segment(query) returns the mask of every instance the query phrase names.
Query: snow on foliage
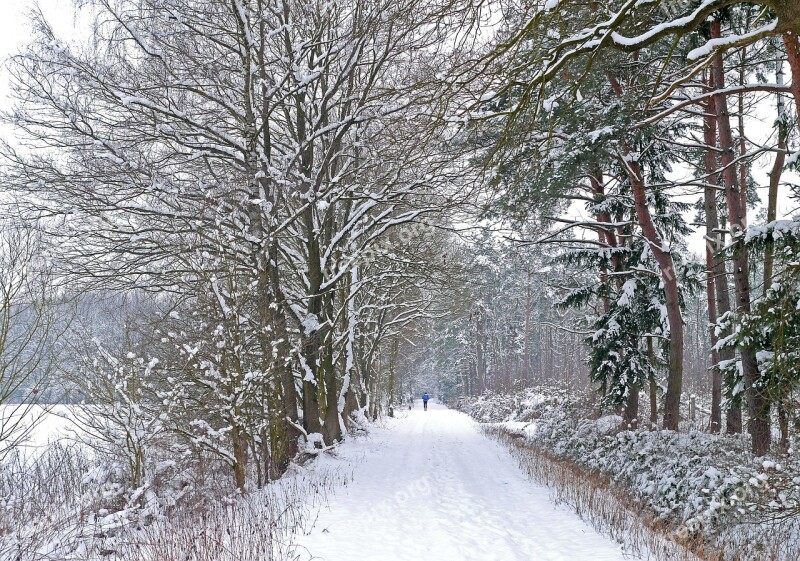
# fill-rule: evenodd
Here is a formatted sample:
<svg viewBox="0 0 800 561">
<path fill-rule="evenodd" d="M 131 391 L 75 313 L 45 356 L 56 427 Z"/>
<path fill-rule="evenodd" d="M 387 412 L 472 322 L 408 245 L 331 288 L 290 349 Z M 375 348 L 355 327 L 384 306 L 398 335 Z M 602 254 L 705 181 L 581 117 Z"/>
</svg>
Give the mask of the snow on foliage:
<svg viewBox="0 0 800 561">
<path fill-rule="evenodd" d="M 723 529 L 790 516 L 800 511 L 800 460 L 795 455 L 779 460 L 751 457 L 745 439 L 735 436 L 714 435 L 693 430 L 686 433 L 662 430 L 623 430 L 622 418 L 617 415 L 608 415 L 597 418 L 587 418 L 585 398 L 570 397 L 564 388 L 543 387 L 507 394 L 493 394 L 461 400 L 457 406 L 481 422 L 498 423 L 550 454 L 570 461 L 588 470 L 609 477 L 614 484 L 629 493 L 659 520 L 688 533 L 710 535 Z M 528 422 L 522 429 L 519 422 L 522 418 Z"/>
</svg>

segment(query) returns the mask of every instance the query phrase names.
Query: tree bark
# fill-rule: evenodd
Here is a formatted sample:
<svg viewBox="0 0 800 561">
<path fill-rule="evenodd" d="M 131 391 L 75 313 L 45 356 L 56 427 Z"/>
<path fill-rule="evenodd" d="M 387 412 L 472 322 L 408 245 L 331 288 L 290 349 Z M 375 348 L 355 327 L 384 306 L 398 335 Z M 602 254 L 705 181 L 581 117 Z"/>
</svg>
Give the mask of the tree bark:
<svg viewBox="0 0 800 561">
<path fill-rule="evenodd" d="M 786 159 L 786 153 L 788 137 L 788 123 L 782 94 L 777 95 L 778 150 L 769 177 L 770 181 L 769 185 L 767 209 L 767 222 L 774 222 L 777 217 L 777 202 L 781 178 Z M 772 284 L 774 264 L 774 249 L 772 240 L 769 240 L 765 249 L 763 290 L 765 294 Z M 784 77 L 782 66 L 783 61 L 779 59 L 776 74 L 778 85 L 783 85 Z"/>
<path fill-rule="evenodd" d="M 638 223 L 660 270 L 665 293 L 665 305 L 670 332 L 669 345 L 669 367 L 664 409 L 664 429 L 677 431 L 680 418 L 680 401 L 682 390 L 684 350 L 684 328 L 680 305 L 680 294 L 673 256 L 658 232 L 649 209 L 644 175 L 639 161 L 631 157 L 632 151 L 626 148 L 621 159 L 631 186 Z M 613 76 L 609 75 L 609 81 L 615 94 L 620 97 L 623 92 L 622 86 Z"/>
<path fill-rule="evenodd" d="M 748 413 L 748 426 L 752 441 L 752 452 L 759 456 L 766 454 L 769 449 L 770 440 L 769 417 L 769 405 L 767 397 L 757 385 L 759 375 L 753 343 L 742 346 L 740 350 Z M 746 226 L 746 207 L 742 206 L 740 188 L 734 163 L 734 144 L 726 98 L 724 94 L 719 93 L 714 96 L 714 102 L 716 106 L 719 143 L 722 152 L 723 178 L 728 208 L 728 217 L 732 232 L 742 231 Z M 746 249 L 740 248 L 733 256 L 734 269 L 733 274 L 738 304 L 737 311 L 740 317 L 750 313 L 751 303 L 749 273 L 749 261 Z M 713 59 L 712 68 L 715 88 L 720 91 L 726 84 L 722 57 L 718 55 Z M 721 26 L 719 20 L 715 20 L 711 26 L 712 38 L 721 38 Z"/>
<path fill-rule="evenodd" d="M 651 369 L 648 380 L 649 384 L 650 417 L 650 423 L 651 427 L 656 427 L 658 419 L 657 385 L 654 369 L 655 357 L 652 337 L 647 337 L 647 345 L 648 359 L 651 365 Z"/>
<path fill-rule="evenodd" d="M 283 418 L 280 422 L 283 426 L 283 442 L 279 450 L 273 451 L 274 461 L 281 475 L 288 467 L 290 461 L 298 452 L 298 439 L 301 433 L 296 427 L 298 420 L 298 396 L 293 372 L 288 363 L 290 352 L 289 334 L 286 325 L 286 319 L 281 307 L 273 316 L 273 332 L 276 339 L 275 344 L 277 356 L 274 367 L 281 385 L 281 391 L 283 406 Z"/>
<path fill-rule="evenodd" d="M 263 327 L 272 326 L 272 334 L 263 333 L 261 337 L 265 364 L 269 357 L 273 357 L 270 366 L 274 372 L 279 385 L 282 404 L 282 419 L 272 419 L 269 430 L 275 443 L 271 451 L 271 462 L 277 470 L 276 476 L 283 474 L 298 450 L 298 440 L 301 434 L 296 427 L 299 421 L 298 394 L 293 372 L 290 366 L 291 348 L 286 314 L 290 312 L 281 287 L 281 278 L 278 266 L 278 241 L 270 235 L 272 212 L 277 207 L 280 191 L 268 180 L 270 176 L 268 163 L 272 157 L 272 130 L 269 124 L 271 112 L 265 49 L 267 33 L 263 17 L 259 23 L 259 47 L 257 56 L 261 85 L 259 90 L 260 100 L 260 119 L 256 120 L 248 102 L 248 128 L 252 135 L 250 155 L 250 175 L 256 182 L 252 195 L 253 200 L 264 199 L 270 203 L 269 207 L 253 205 L 251 211 L 258 215 L 252 222 L 255 236 L 263 246 L 258 249 L 267 251 L 257 259 L 260 305 L 265 307 L 260 311 Z M 245 74 L 250 81 L 249 54 L 243 60 Z M 262 150 L 259 155 L 256 139 L 260 128 Z M 243 89 L 247 98 L 251 97 L 250 83 Z M 245 28 L 240 28 L 242 35 L 246 41 Z M 255 99 L 251 106 L 255 109 L 257 105 Z M 257 161 L 260 174 L 255 170 Z M 269 214 L 264 212 L 264 208 L 269 208 Z M 278 304 L 274 311 L 271 304 Z"/>
<path fill-rule="evenodd" d="M 744 94 L 740 93 L 738 96 L 738 116 L 739 152 L 742 159 L 739 163 L 739 172 L 740 192 L 741 206 L 746 209 L 747 205 L 747 163 L 743 156 L 747 153 L 747 144 L 745 130 L 744 111 L 745 113 Z M 739 85 L 746 85 L 746 67 L 747 61 L 746 54 L 747 50 L 745 46 L 740 49 L 741 59 L 739 67 Z M 749 21 L 749 14 L 747 20 Z"/>
<path fill-rule="evenodd" d="M 590 178 L 590 182 L 595 196 L 595 203 L 598 204 L 605 199 L 605 195 L 602 171 L 598 169 L 594 171 Z M 615 248 L 619 246 L 616 234 L 607 228 L 601 227 L 598 231 L 599 241 L 606 244 L 611 248 Z M 619 273 L 622 269 L 619 254 L 612 252 L 612 266 L 615 273 Z M 609 213 L 598 213 L 596 218 L 598 222 L 609 224 L 613 222 Z M 610 313 L 611 305 L 608 295 L 602 295 L 603 307 L 606 314 Z M 609 282 L 609 274 L 604 268 L 601 272 L 601 281 L 605 287 Z M 616 275 L 616 280 L 617 288 L 620 289 L 622 285 L 621 275 Z"/>
<path fill-rule="evenodd" d="M 235 483 L 237 488 L 241 494 L 246 494 L 246 475 L 247 453 L 247 443 L 235 421 L 233 422 L 231 434 L 232 438 L 233 458 L 233 466 Z"/>
<path fill-rule="evenodd" d="M 627 160 L 623 162 L 627 170 L 632 189 L 636 212 L 639 224 L 660 269 L 665 293 L 665 304 L 670 332 L 669 345 L 669 371 L 664 410 L 664 429 L 677 430 L 680 417 L 680 400 L 682 389 L 684 346 L 684 328 L 680 305 L 680 298 L 677 277 L 672 256 L 658 233 L 649 210 L 643 174 L 640 164 L 636 161 Z"/>
<path fill-rule="evenodd" d="M 322 426 L 320 416 L 320 386 L 325 383 L 319 371 L 320 350 L 322 346 L 321 317 L 323 306 L 322 296 L 320 292 L 323 280 L 323 275 L 318 235 L 314 217 L 314 205 L 309 204 L 304 209 L 300 218 L 303 226 L 305 237 L 308 282 L 307 293 L 308 301 L 306 313 L 307 325 L 301 326 L 303 339 L 302 352 L 304 364 L 303 393 L 303 421 L 305 430 L 309 433 L 322 433 Z M 310 199 L 314 198 L 314 186 L 311 179 L 314 162 L 313 143 L 307 141 L 307 128 L 306 115 L 303 109 L 305 102 L 305 93 L 301 90 L 296 94 L 294 99 L 297 112 L 296 135 L 298 141 L 307 144 L 300 154 L 300 168 L 304 184 L 301 188 L 301 193 Z"/>
<path fill-rule="evenodd" d="M 783 399 L 779 400 L 777 405 L 778 421 L 780 433 L 779 448 L 784 453 L 789 449 L 789 415 L 787 409 L 786 403 Z"/>
<path fill-rule="evenodd" d="M 787 31 L 796 34 L 800 34 L 800 4 L 795 0 L 773 0 L 764 2 L 775 10 L 779 18 L 780 26 L 780 31 Z"/>
<path fill-rule="evenodd" d="M 716 316 L 715 293 L 715 285 L 713 269 L 713 258 L 711 250 L 707 249 L 706 253 L 707 275 L 707 290 L 708 312 L 710 336 L 712 347 L 711 355 L 712 361 L 711 373 L 712 379 L 712 387 L 711 412 L 709 430 L 712 433 L 718 433 L 721 429 L 721 416 L 722 384 L 721 373 L 719 369 L 719 354 L 715 347 L 718 342 L 715 325 L 717 320 Z"/>
<path fill-rule="evenodd" d="M 525 319 L 524 326 L 524 358 L 525 378 L 528 383 L 532 382 L 532 377 L 530 355 L 530 330 L 531 318 L 532 298 L 531 277 L 530 264 L 527 264 L 527 268 L 526 272 L 527 276 L 526 293 Z"/>
<path fill-rule="evenodd" d="M 707 289 L 708 317 L 712 348 L 711 354 L 712 362 L 711 372 L 712 378 L 712 389 L 711 416 L 709 430 L 713 433 L 718 433 L 721 428 L 721 414 L 722 386 L 721 373 L 719 369 L 720 356 L 715 347 L 718 341 L 716 334 L 717 312 L 717 292 L 715 275 L 716 263 L 715 248 L 711 240 L 715 240 L 718 236 L 717 232 L 719 228 L 716 197 L 716 187 L 718 183 L 717 166 L 718 161 L 714 149 L 716 145 L 716 132 L 715 107 L 712 98 L 707 105 L 704 121 L 704 138 L 707 148 L 705 152 L 706 184 L 704 191 L 704 208 L 706 220 L 706 241 Z M 722 283 L 728 283 L 724 276 L 718 281 Z"/>
<path fill-rule="evenodd" d="M 475 312 L 476 332 L 476 344 L 475 351 L 476 359 L 475 363 L 476 369 L 477 389 L 479 393 L 483 393 L 486 389 L 486 364 L 485 353 L 486 341 L 484 325 L 484 318 L 485 312 L 483 306 L 479 304 Z"/>
<path fill-rule="evenodd" d="M 800 116 L 800 27 L 792 32 L 784 33 L 782 37 L 787 51 L 787 55 L 792 75 L 792 82 L 790 87 L 797 111 Z M 796 0 L 785 0 L 789 2 L 794 2 L 796 6 L 800 6 Z M 800 20 L 797 25 L 800 26 Z M 799 12 L 800 8 L 796 8 Z"/>
<path fill-rule="evenodd" d="M 327 341 L 324 357 L 322 362 L 325 381 L 325 420 L 323 434 L 325 438 L 325 442 L 329 445 L 341 440 L 342 436 L 341 418 L 338 406 L 339 394 L 336 371 L 333 356 L 332 341 Z"/>
<path fill-rule="evenodd" d="M 391 409 L 395 406 L 396 380 L 396 375 L 397 361 L 399 353 L 399 336 L 392 339 L 390 355 L 389 371 L 387 392 L 388 394 L 388 404 Z"/>
<path fill-rule="evenodd" d="M 786 152 L 788 145 L 788 138 L 790 127 L 782 95 L 778 93 L 777 102 L 778 151 L 770 175 L 767 209 L 767 223 L 777 220 L 777 203 L 781 178 L 786 159 Z M 789 429 L 787 406 L 785 402 L 785 391 L 779 391 L 777 398 L 778 421 L 780 433 L 779 449 L 784 452 L 788 449 Z M 770 238 L 767 242 L 765 249 L 763 290 L 765 294 L 771 286 L 774 272 L 774 244 Z M 777 64 L 776 78 L 779 85 L 784 84 L 783 61 L 779 60 Z M 791 43 L 795 43 L 791 48 L 800 50 L 796 42 L 797 36 L 783 37 L 788 50 Z M 798 79 L 793 80 L 793 92 L 795 84 L 800 88 L 800 74 L 796 74 Z"/>
<path fill-rule="evenodd" d="M 639 406 L 639 391 L 640 389 L 638 384 L 634 383 L 629 386 L 628 391 L 629 391 L 626 404 L 624 419 L 625 427 L 634 430 L 638 428 Z"/>
</svg>

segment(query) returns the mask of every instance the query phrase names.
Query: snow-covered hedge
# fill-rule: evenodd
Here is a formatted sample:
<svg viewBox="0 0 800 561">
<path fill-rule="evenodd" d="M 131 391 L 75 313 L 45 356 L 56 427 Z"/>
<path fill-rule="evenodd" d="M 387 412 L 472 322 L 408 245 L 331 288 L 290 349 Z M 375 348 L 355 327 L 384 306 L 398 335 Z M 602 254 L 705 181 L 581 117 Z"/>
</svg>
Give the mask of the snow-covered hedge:
<svg viewBox="0 0 800 561">
<path fill-rule="evenodd" d="M 793 474 L 800 475 L 800 464 L 790 458 L 786 466 L 767 459 L 751 459 L 743 439 L 708 434 L 700 432 L 679 433 L 671 431 L 619 430 L 623 419 L 613 415 L 594 420 L 576 419 L 569 414 L 567 406 L 555 407 L 538 420 L 535 432 L 526 431 L 526 437 L 555 456 L 569 459 L 587 468 L 604 474 L 633 494 L 656 513 L 657 518 L 685 524 L 692 531 L 706 529 L 716 525 L 740 521 L 755 512 L 759 516 L 784 514 L 800 509 L 800 488 Z"/>
<path fill-rule="evenodd" d="M 506 396 L 485 396 L 461 403 L 461 409 L 482 422 L 503 423 L 506 428 L 554 457 L 569 460 L 587 469 L 604 475 L 653 512 L 656 518 L 690 533 L 708 532 L 720 527 L 755 521 L 763 522 L 800 514 L 800 458 L 793 454 L 778 460 L 752 457 L 748 450 L 746 438 L 709 434 L 698 431 L 680 432 L 668 431 L 622 430 L 622 418 L 615 415 L 587 419 L 585 398 L 568 398 L 563 390 L 546 397 L 547 391 L 533 389 Z M 530 421 L 522 431 L 519 421 Z"/>
<path fill-rule="evenodd" d="M 553 385 L 527 389 L 511 393 L 497 393 L 489 392 L 479 396 L 461 397 L 447 405 L 466 413 L 481 423 L 496 423 L 508 421 L 530 421 L 539 417 L 549 406 L 566 401 L 569 389 L 565 387 Z"/>
</svg>

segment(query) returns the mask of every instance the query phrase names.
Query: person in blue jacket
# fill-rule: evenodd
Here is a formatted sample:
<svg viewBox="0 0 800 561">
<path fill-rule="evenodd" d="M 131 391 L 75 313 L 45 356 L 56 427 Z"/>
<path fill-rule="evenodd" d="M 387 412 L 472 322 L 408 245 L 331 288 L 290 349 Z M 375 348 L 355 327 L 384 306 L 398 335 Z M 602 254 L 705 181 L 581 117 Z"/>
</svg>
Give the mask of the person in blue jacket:
<svg viewBox="0 0 800 561">
<path fill-rule="evenodd" d="M 429 398 L 429 396 L 427 392 L 425 392 L 422 397 L 424 408 L 425 411 L 427 411 L 427 405 Z"/>
</svg>

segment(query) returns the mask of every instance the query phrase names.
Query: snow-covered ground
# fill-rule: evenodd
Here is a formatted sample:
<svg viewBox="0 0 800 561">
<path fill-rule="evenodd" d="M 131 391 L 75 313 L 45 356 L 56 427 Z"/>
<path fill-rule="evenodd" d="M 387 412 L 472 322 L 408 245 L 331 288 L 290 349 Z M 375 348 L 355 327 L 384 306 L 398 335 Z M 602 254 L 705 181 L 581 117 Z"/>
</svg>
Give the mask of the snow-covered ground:
<svg viewBox="0 0 800 561">
<path fill-rule="evenodd" d="M 355 469 L 352 482 L 339 488 L 308 534 L 298 538 L 300 561 L 350 561 L 363 558 L 385 561 L 574 561 L 590 559 L 596 561 L 631 559 L 618 544 L 598 534 L 567 508 L 554 506 L 546 489 L 530 481 L 519 469 L 505 448 L 481 434 L 477 425 L 466 415 L 432 403 L 426 413 L 419 407 L 395 422 L 390 430 L 378 430 L 368 441 L 366 458 Z M 349 448 L 346 444 L 340 451 L 347 456 Z"/>
</svg>

